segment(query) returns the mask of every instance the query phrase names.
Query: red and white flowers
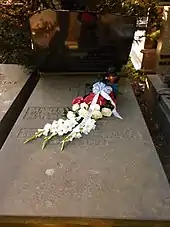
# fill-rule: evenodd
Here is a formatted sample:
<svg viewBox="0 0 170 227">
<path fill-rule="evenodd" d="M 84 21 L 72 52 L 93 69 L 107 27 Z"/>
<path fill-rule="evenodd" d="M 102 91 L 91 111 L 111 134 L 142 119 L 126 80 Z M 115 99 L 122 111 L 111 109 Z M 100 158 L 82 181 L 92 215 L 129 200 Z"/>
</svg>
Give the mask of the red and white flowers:
<svg viewBox="0 0 170 227">
<path fill-rule="evenodd" d="M 121 119 L 121 117 L 118 113 L 116 109 L 116 105 L 112 97 L 112 88 L 101 82 L 98 82 L 93 85 L 92 93 L 85 97 L 78 97 L 73 100 L 72 104 L 72 108 L 65 113 L 65 117 L 57 120 L 55 120 L 51 123 L 47 123 L 42 129 L 38 129 L 36 133 L 32 137 L 25 141 L 26 143 L 35 139 L 39 137 L 44 137 L 42 148 L 43 149 L 49 141 L 53 138 L 57 136 L 64 136 L 61 142 L 61 150 L 63 150 L 65 143 L 72 141 L 73 139 L 77 139 L 82 138 L 83 134 L 87 135 L 92 131 L 90 130 L 95 130 L 97 120 L 101 119 L 104 117 L 111 117 L 112 114 Z"/>
</svg>

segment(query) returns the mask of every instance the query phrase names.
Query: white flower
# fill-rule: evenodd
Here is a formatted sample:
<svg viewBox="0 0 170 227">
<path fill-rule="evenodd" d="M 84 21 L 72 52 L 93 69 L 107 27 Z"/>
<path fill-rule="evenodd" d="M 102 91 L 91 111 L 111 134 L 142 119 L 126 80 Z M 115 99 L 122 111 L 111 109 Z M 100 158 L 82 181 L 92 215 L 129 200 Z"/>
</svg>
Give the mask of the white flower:
<svg viewBox="0 0 170 227">
<path fill-rule="evenodd" d="M 81 108 L 88 109 L 89 106 L 84 102 L 80 104 L 80 108 L 83 109 Z"/>
<path fill-rule="evenodd" d="M 52 124 L 52 126 L 57 126 L 58 125 L 58 121 L 54 120 Z"/>
<path fill-rule="evenodd" d="M 57 132 L 59 136 L 61 136 L 67 133 L 68 132 L 66 127 L 64 125 L 59 127 L 58 126 Z"/>
<path fill-rule="evenodd" d="M 103 115 L 103 116 L 108 117 L 109 117 L 113 114 L 112 113 L 111 109 L 107 108 L 102 108 L 102 111 L 101 111 Z"/>
<path fill-rule="evenodd" d="M 75 119 L 75 113 L 71 111 L 68 111 L 67 116 L 68 119 Z"/>
<path fill-rule="evenodd" d="M 97 120 L 102 118 L 102 113 L 99 111 L 94 111 L 92 114 L 92 119 L 93 117 L 96 121 Z"/>
<path fill-rule="evenodd" d="M 58 125 L 60 125 L 64 124 L 65 121 L 63 119 L 59 119 L 58 121 Z"/>
<path fill-rule="evenodd" d="M 84 126 L 82 130 L 83 133 L 87 135 L 87 133 L 88 135 L 90 131 L 88 127 L 86 126 L 87 127 Z"/>
<path fill-rule="evenodd" d="M 75 135 L 75 139 L 76 138 L 78 139 L 82 137 L 81 133 L 76 133 Z"/>
<path fill-rule="evenodd" d="M 81 116 L 77 116 L 79 117 L 76 117 L 76 121 L 80 121 L 82 117 Z"/>
<path fill-rule="evenodd" d="M 42 134 L 41 133 L 43 133 L 44 132 L 44 129 L 38 129 L 37 132 L 35 133 L 37 135 L 37 137 L 41 137 Z M 40 133 L 40 132 L 42 132 Z M 40 133 L 40 134 L 39 134 Z"/>
<path fill-rule="evenodd" d="M 79 104 L 77 104 L 79 103 L 75 104 L 72 106 L 72 110 L 75 112 L 79 110 L 80 108 Z"/>
<path fill-rule="evenodd" d="M 79 133 L 80 131 L 79 125 L 73 129 L 74 134 L 75 133 Z"/>
<path fill-rule="evenodd" d="M 96 121 L 95 120 L 90 118 L 83 127 L 82 132 L 87 135 L 90 131 L 95 129 L 96 125 L 95 124 Z"/>
<path fill-rule="evenodd" d="M 44 130 L 50 130 L 51 128 L 51 124 L 47 123 L 44 127 Z"/>
<path fill-rule="evenodd" d="M 78 111 L 79 116 L 82 116 L 80 117 L 85 118 L 85 117 L 86 116 L 88 112 L 89 111 L 83 108 Z"/>
<path fill-rule="evenodd" d="M 43 134 L 44 136 L 48 136 L 48 134 L 51 129 L 51 124 L 47 123 L 44 127 L 44 131 Z"/>
<path fill-rule="evenodd" d="M 54 120 L 51 126 L 50 132 L 53 134 L 57 134 L 58 124 L 58 122 Z"/>
<path fill-rule="evenodd" d="M 95 104 L 94 111 L 100 111 L 100 105 L 99 104 Z"/>
<path fill-rule="evenodd" d="M 75 119 L 71 119 L 70 121 L 69 119 L 69 123 L 72 129 L 73 128 L 79 123 L 75 120 Z"/>
<path fill-rule="evenodd" d="M 71 120 L 66 120 L 64 124 L 65 129 L 67 132 L 66 133 L 71 131 L 72 129 Z"/>
</svg>

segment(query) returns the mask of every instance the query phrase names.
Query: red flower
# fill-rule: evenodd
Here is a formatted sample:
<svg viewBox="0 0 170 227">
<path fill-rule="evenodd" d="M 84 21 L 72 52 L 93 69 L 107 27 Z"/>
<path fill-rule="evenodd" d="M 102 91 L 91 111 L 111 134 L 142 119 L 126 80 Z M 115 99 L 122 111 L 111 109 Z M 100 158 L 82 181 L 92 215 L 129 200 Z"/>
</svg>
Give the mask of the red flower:
<svg viewBox="0 0 170 227">
<path fill-rule="evenodd" d="M 86 13 L 82 13 L 81 18 L 81 20 L 85 23 L 90 23 L 94 21 L 95 21 L 96 18 L 94 17 L 96 16 L 90 13 L 84 12 Z"/>
<path fill-rule="evenodd" d="M 116 101 L 115 96 L 113 90 L 110 94 L 110 96 L 116 105 Z"/>
<path fill-rule="evenodd" d="M 89 105 L 89 103 L 90 105 L 95 95 L 94 93 L 90 93 L 89 95 L 85 97 L 84 102 Z"/>
<path fill-rule="evenodd" d="M 84 100 L 82 96 L 80 96 L 76 97 L 72 102 L 72 105 L 76 104 L 80 104 L 80 103 L 84 102 Z"/>
<path fill-rule="evenodd" d="M 97 103 L 101 106 L 105 106 L 107 101 L 106 100 L 103 96 L 100 95 L 98 99 L 98 102 Z"/>
<path fill-rule="evenodd" d="M 84 100 L 85 103 L 89 105 L 89 103 L 90 105 L 95 95 L 94 93 L 90 93 Z M 97 102 L 100 106 L 104 106 L 106 103 L 106 102 L 105 98 L 100 95 Z"/>
</svg>

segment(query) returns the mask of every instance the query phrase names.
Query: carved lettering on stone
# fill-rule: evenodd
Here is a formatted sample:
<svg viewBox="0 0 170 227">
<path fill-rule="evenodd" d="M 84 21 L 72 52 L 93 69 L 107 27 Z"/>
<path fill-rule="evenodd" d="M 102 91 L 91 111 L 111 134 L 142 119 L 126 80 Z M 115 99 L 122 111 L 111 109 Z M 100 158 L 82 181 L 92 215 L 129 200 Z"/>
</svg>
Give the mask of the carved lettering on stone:
<svg viewBox="0 0 170 227">
<path fill-rule="evenodd" d="M 57 119 L 56 120 L 62 116 L 63 112 L 63 108 L 51 107 L 29 107 L 26 112 L 26 113 L 23 118 L 27 120 L 30 119 L 44 119 L 42 120 L 46 119 L 53 120 Z"/>
<path fill-rule="evenodd" d="M 139 133 L 132 131 L 134 130 L 128 129 L 124 130 L 123 132 L 113 131 L 112 132 L 108 131 L 103 132 L 99 129 L 98 129 L 94 131 L 93 131 L 87 136 L 83 135 L 83 138 L 77 139 L 72 143 L 76 143 L 76 145 L 84 145 L 82 146 L 89 145 L 99 145 L 97 146 L 103 145 L 107 145 L 111 142 L 112 142 L 114 138 L 124 140 L 142 140 L 142 135 Z M 26 128 L 21 128 L 19 132 L 17 137 L 20 138 L 28 138 L 32 136 L 38 130 L 33 128 L 30 129 Z M 54 145 L 59 144 L 62 138 L 60 137 L 56 137 L 52 139 L 49 144 Z"/>
<path fill-rule="evenodd" d="M 19 138 L 25 138 L 23 139 L 28 138 L 29 138 L 34 135 L 34 133 L 38 130 L 36 129 L 31 128 L 33 129 L 23 128 L 21 129 L 20 130 L 17 136 Z"/>
</svg>

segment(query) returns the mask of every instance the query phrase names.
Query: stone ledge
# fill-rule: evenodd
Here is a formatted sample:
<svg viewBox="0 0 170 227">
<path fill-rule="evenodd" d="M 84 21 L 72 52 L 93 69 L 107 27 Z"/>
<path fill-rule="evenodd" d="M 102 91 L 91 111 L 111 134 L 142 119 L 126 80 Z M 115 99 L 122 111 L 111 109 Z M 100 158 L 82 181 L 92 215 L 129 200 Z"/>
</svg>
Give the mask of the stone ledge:
<svg viewBox="0 0 170 227">
<path fill-rule="evenodd" d="M 168 88 L 166 84 L 163 83 L 159 76 L 160 75 L 148 75 L 148 77 L 150 81 L 150 90 L 147 90 L 145 96 L 148 106 L 148 108 L 152 111 L 153 115 L 161 128 L 161 129 L 168 144 L 170 145 L 170 100 L 170 88 Z"/>
<path fill-rule="evenodd" d="M 0 149 L 3 144 L 5 140 L 13 126 L 24 106 L 29 97 L 37 82 L 37 75 L 30 72 L 22 67 L 17 65 L 13 65 L 8 64 L 4 65 L 0 65 Z"/>
</svg>

